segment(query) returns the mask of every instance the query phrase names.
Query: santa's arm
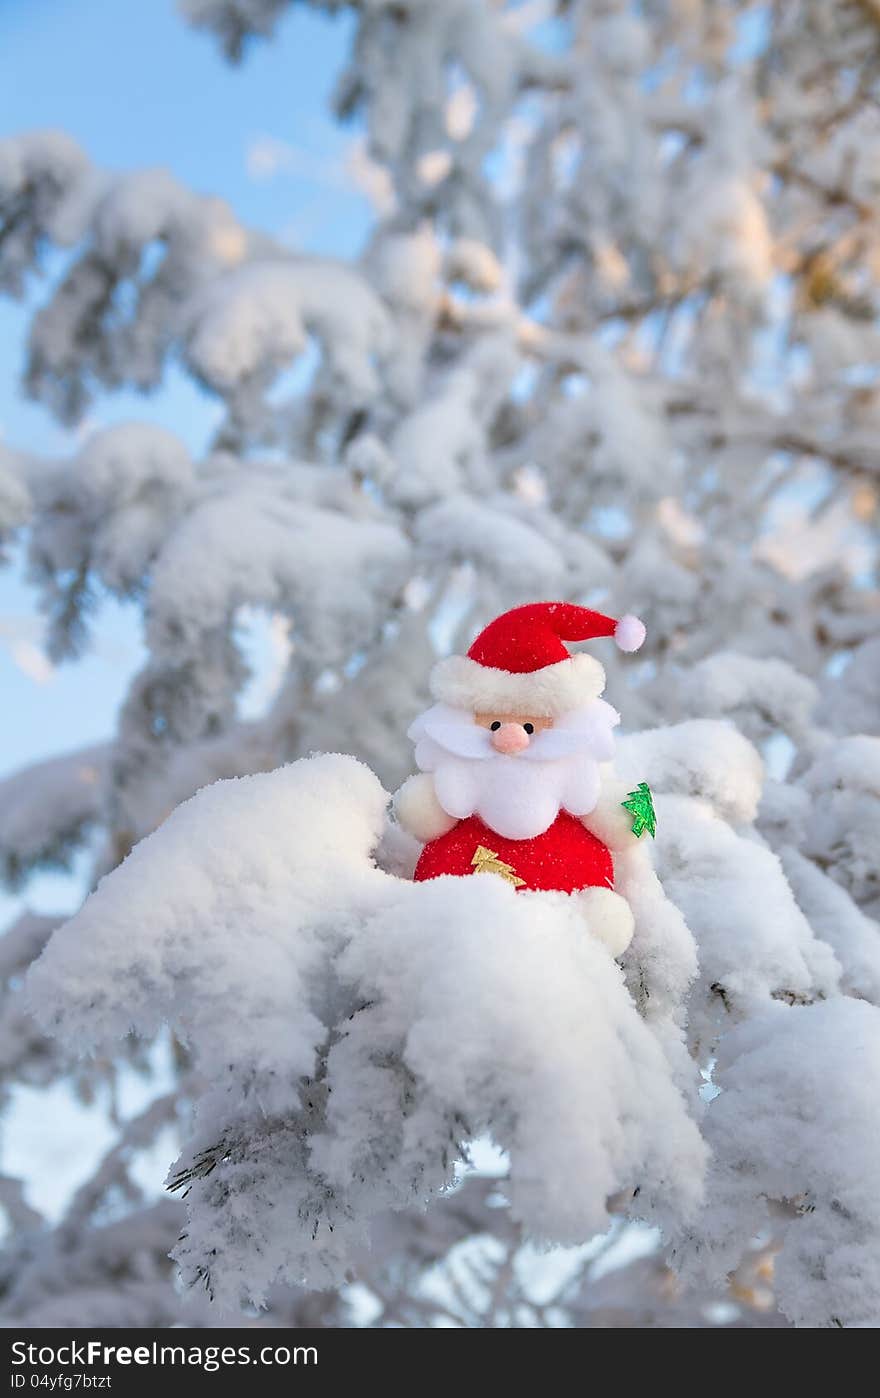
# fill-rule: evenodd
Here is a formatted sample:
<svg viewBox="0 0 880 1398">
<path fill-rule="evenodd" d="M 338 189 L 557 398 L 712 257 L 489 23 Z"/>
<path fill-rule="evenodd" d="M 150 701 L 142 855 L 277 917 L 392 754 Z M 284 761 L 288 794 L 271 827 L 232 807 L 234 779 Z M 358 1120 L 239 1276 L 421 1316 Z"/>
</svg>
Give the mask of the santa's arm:
<svg viewBox="0 0 880 1398">
<path fill-rule="evenodd" d="M 603 780 L 599 801 L 593 811 L 580 818 L 585 827 L 605 844 L 610 850 L 622 850 L 635 844 L 642 836 L 636 836 L 632 831 L 633 817 L 631 812 L 623 808 L 622 803 L 630 794 L 625 783 L 612 778 Z"/>
<path fill-rule="evenodd" d="M 435 792 L 433 779 L 428 773 L 420 773 L 407 779 L 393 797 L 392 808 L 394 815 L 401 827 L 421 842 L 426 843 L 448 832 L 458 823 L 456 819 L 448 815 L 439 804 Z"/>
</svg>

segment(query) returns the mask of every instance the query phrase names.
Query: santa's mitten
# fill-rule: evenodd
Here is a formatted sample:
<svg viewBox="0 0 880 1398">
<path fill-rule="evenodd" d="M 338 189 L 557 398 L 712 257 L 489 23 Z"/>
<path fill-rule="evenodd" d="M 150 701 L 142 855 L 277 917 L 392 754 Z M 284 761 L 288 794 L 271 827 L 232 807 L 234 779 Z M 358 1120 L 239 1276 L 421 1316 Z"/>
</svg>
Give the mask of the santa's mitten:
<svg viewBox="0 0 880 1398">
<path fill-rule="evenodd" d="M 600 798 L 594 810 L 582 817 L 583 824 L 611 850 L 623 850 L 636 843 L 649 827 L 643 824 L 639 828 L 631 809 L 623 803 L 633 795 L 625 784 L 614 778 L 606 777 L 603 781 Z"/>
<path fill-rule="evenodd" d="M 628 902 L 620 895 L 606 887 L 591 887 L 579 891 L 575 896 L 584 912 L 590 930 L 608 949 L 613 957 L 618 957 L 625 952 L 631 941 L 634 929 L 634 917 Z"/>
<path fill-rule="evenodd" d="M 440 805 L 436 797 L 433 778 L 427 772 L 409 777 L 393 797 L 392 804 L 393 813 L 399 825 L 423 844 L 435 839 L 451 830 L 457 823 L 456 819 L 448 815 Z"/>
</svg>

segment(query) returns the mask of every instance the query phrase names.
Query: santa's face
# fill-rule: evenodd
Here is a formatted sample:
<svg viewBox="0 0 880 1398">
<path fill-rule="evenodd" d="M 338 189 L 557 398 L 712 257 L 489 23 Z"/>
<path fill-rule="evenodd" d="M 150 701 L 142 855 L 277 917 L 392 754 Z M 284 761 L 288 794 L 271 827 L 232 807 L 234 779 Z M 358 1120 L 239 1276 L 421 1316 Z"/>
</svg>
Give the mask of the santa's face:
<svg viewBox="0 0 880 1398">
<path fill-rule="evenodd" d="M 506 755 L 513 755 L 522 751 L 529 746 L 534 736 L 553 726 L 553 719 L 545 717 L 504 713 L 487 712 L 474 714 L 474 720 L 477 725 L 489 730 L 491 747 L 497 752 Z"/>
<path fill-rule="evenodd" d="M 494 832 L 509 839 L 533 838 L 547 830 L 562 809 L 578 817 L 590 813 L 598 801 L 600 785 L 599 764 L 613 757 L 612 729 L 620 720 L 614 708 L 597 698 L 584 707 L 554 719 L 525 714 L 470 712 L 438 703 L 415 721 L 408 733 L 416 744 L 415 758 L 420 769 L 433 775 L 436 795 L 441 806 L 451 817 L 462 819 L 475 814 Z"/>
</svg>

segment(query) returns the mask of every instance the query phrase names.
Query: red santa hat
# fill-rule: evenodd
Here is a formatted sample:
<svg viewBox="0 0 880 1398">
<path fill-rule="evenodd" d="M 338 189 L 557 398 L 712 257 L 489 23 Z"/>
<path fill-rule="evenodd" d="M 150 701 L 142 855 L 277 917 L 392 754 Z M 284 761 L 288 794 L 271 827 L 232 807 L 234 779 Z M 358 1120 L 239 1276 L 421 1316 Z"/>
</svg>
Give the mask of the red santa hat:
<svg viewBox="0 0 880 1398">
<path fill-rule="evenodd" d="M 478 635 L 465 656 L 451 656 L 437 663 L 431 675 L 431 692 L 437 701 L 476 712 L 521 713 L 552 718 L 580 707 L 599 696 L 605 687 L 605 671 L 597 659 L 587 654 L 570 655 L 564 643 L 613 636 L 621 651 L 636 651 L 645 639 L 645 627 L 637 617 L 628 614 L 617 620 L 579 605 L 562 602 L 541 602 L 518 607 L 499 616 Z"/>
</svg>

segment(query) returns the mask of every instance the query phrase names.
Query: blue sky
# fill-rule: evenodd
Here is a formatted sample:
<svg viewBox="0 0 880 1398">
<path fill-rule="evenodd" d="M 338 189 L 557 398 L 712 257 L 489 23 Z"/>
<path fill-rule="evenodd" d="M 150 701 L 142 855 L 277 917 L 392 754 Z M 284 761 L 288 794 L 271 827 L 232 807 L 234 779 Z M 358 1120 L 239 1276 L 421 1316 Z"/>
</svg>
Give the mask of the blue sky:
<svg viewBox="0 0 880 1398">
<path fill-rule="evenodd" d="M 210 35 L 188 28 L 176 14 L 174 0 L 0 0 L 0 38 L 4 75 L 0 88 L 0 138 L 33 128 L 64 128 L 97 164 L 117 170 L 162 166 L 196 190 L 225 197 L 243 220 L 270 231 L 295 248 L 343 256 L 357 254 L 371 213 L 346 172 L 346 159 L 356 132 L 338 127 L 328 112 L 328 98 L 347 53 L 352 27 L 349 17 L 328 18 L 299 5 L 284 16 L 276 40 L 254 45 L 241 67 L 228 66 Z M 96 619 L 93 650 L 84 661 L 52 671 L 41 654 L 42 624 L 19 566 L 0 571 L 0 777 L 28 762 L 110 735 L 127 680 L 142 658 L 138 617 L 133 610 L 107 603 Z M 46 283 L 34 282 L 27 307 L 0 300 L 0 433 L 10 445 L 55 455 L 76 449 L 76 435 L 62 431 L 40 406 L 24 402 L 19 387 L 28 317 L 46 294 Z M 138 418 L 160 423 L 178 432 L 194 452 L 202 451 L 216 418 L 217 406 L 179 372 L 172 372 L 162 390 L 148 397 L 126 392 L 101 399 L 91 415 L 94 425 Z M 41 877 L 31 886 L 29 902 L 60 911 L 75 896 L 68 881 Z M 0 928 L 17 904 L 0 894 Z"/>
</svg>

